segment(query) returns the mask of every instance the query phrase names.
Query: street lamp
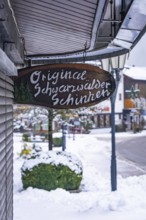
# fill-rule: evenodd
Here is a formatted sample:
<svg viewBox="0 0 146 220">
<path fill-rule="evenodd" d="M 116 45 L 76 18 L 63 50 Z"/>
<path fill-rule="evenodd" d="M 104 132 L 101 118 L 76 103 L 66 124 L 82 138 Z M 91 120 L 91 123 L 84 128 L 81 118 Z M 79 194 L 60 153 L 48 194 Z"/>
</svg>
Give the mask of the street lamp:
<svg viewBox="0 0 146 220">
<path fill-rule="evenodd" d="M 116 152 L 115 135 L 115 103 L 118 86 L 120 79 L 120 74 L 119 76 L 120 70 L 122 70 L 123 69 L 125 64 L 126 58 L 126 54 L 122 55 L 109 58 L 103 59 L 101 61 L 102 68 L 107 71 L 112 73 L 116 81 L 116 88 L 113 94 L 110 98 L 111 104 L 111 141 L 112 145 L 111 154 L 111 190 L 113 191 L 117 190 L 117 173 L 116 156 Z"/>
</svg>

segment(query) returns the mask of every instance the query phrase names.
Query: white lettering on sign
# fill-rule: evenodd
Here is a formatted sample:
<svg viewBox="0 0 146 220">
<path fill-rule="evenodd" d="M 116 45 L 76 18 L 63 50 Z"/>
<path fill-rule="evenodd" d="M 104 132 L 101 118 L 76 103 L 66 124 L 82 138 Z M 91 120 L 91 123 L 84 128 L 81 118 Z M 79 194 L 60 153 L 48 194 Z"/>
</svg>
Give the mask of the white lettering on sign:
<svg viewBox="0 0 146 220">
<path fill-rule="evenodd" d="M 35 91 L 34 96 L 36 98 L 40 95 L 44 95 L 48 96 L 51 100 L 53 104 L 54 108 L 59 105 L 59 106 L 63 106 L 68 105 L 72 106 L 76 105 L 76 106 L 92 102 L 94 102 L 99 99 L 103 98 L 104 99 L 109 96 L 110 96 L 111 90 L 111 83 L 108 81 L 103 81 L 96 78 L 98 77 L 92 78 L 90 79 L 89 75 L 88 75 L 86 70 L 79 71 L 67 70 L 61 69 L 61 70 L 53 72 L 52 73 L 49 69 L 44 75 L 43 71 L 35 71 L 31 73 L 30 78 L 30 82 L 33 86 Z"/>
</svg>

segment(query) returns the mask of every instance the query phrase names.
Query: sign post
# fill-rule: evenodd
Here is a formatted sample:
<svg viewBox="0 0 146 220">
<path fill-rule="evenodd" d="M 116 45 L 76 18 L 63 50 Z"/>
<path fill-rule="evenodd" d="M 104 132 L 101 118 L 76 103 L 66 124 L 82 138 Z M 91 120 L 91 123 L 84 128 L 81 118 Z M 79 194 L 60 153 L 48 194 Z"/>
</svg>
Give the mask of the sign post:
<svg viewBox="0 0 146 220">
<path fill-rule="evenodd" d="M 98 67 L 86 64 L 57 64 L 55 65 L 50 65 L 38 66 L 30 67 L 19 70 L 18 75 L 19 76 L 14 79 L 15 83 L 15 97 L 14 102 L 21 104 L 30 104 L 35 105 L 46 106 L 50 108 L 59 109 L 72 109 L 94 105 L 109 98 L 114 91 L 116 86 L 115 81 L 113 77 L 110 73 L 103 70 Z"/>
</svg>

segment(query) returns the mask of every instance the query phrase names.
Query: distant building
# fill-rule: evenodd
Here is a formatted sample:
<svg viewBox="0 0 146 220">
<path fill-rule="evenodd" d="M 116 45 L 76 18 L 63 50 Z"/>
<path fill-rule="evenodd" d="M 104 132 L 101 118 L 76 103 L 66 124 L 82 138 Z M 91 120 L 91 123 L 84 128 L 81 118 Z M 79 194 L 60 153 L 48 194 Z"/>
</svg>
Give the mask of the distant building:
<svg viewBox="0 0 146 220">
<path fill-rule="evenodd" d="M 126 125 L 128 129 L 132 129 L 132 118 L 134 114 L 137 119 L 137 121 L 139 120 L 138 124 L 139 122 L 140 124 L 141 116 L 145 114 L 146 112 L 146 68 L 142 68 L 132 67 L 121 72 L 120 75 L 120 79 L 117 92 L 115 104 L 115 124 L 118 125 L 122 125 L 123 127 L 123 123 L 124 123 L 128 124 Z M 111 105 L 110 98 L 93 107 L 93 111 L 92 120 L 94 121 L 95 127 L 96 128 L 110 127 L 111 125 L 110 119 L 111 115 Z"/>
<path fill-rule="evenodd" d="M 124 119 L 127 124 L 127 128 L 130 129 L 132 129 L 132 124 L 135 123 L 138 128 L 141 127 L 142 121 L 145 118 L 141 116 L 143 116 L 146 110 L 146 68 L 142 68 L 132 67 L 131 68 L 126 71 L 125 71 L 123 80 L 124 80 L 124 105 L 123 113 Z"/>
<path fill-rule="evenodd" d="M 133 108 L 142 109 L 146 109 L 146 68 L 139 68 L 133 67 L 124 73 L 124 98 L 125 96 L 124 107 L 126 109 Z"/>
<path fill-rule="evenodd" d="M 95 128 L 99 128 L 110 127 L 111 125 L 111 105 L 110 98 L 100 103 L 93 107 L 93 113 L 92 120 L 94 121 L 95 127 Z M 121 125 L 123 120 L 123 114 L 124 102 L 123 85 L 123 77 L 121 72 L 121 77 L 119 83 L 116 97 L 115 106 L 115 124 L 117 125 Z"/>
</svg>

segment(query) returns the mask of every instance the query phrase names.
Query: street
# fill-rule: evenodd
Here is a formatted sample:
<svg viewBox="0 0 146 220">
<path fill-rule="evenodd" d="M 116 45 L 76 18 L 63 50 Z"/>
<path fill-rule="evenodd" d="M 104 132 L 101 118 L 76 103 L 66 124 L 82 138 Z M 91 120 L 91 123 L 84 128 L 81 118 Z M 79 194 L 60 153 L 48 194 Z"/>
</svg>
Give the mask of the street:
<svg viewBox="0 0 146 220">
<path fill-rule="evenodd" d="M 134 163 L 137 167 L 142 168 L 145 172 L 146 170 L 146 137 L 144 136 L 140 137 L 129 138 L 117 143 L 116 145 L 117 149 L 117 153 L 120 157 L 121 156 L 127 160 L 134 162 Z"/>
</svg>

